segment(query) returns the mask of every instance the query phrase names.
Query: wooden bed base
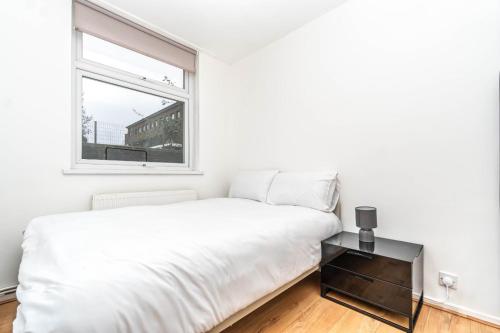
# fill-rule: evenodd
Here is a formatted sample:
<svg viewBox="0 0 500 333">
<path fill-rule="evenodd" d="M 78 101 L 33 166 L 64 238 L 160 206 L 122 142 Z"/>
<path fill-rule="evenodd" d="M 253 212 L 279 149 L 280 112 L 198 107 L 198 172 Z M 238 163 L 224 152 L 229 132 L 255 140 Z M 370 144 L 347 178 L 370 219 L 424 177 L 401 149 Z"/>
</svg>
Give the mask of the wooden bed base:
<svg viewBox="0 0 500 333">
<path fill-rule="evenodd" d="M 301 281 L 308 276 L 319 269 L 319 266 L 315 266 L 302 274 L 293 280 L 282 286 L 274 291 L 259 299 L 245 308 L 237 312 L 207 332 L 212 333 L 218 333 L 224 330 L 255 310 L 274 298 Z"/>
</svg>

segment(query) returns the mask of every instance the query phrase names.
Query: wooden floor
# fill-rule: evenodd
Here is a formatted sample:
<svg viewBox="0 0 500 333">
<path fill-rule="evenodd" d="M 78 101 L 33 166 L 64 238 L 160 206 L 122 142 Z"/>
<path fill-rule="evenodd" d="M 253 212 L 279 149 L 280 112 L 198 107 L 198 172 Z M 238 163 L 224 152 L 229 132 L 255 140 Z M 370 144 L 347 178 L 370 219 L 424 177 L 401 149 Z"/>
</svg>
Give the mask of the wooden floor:
<svg viewBox="0 0 500 333">
<path fill-rule="evenodd" d="M 12 332 L 12 323 L 15 317 L 17 305 L 17 302 L 8 302 L 10 303 L 1 304 L 0 307 L 0 333 L 8 333 Z"/>
<path fill-rule="evenodd" d="M 319 292 L 319 278 L 318 274 L 313 274 L 300 283 L 241 320 L 228 329 L 223 333 L 260 332 L 279 333 L 283 332 L 360 333 L 401 333 L 402 331 L 320 297 Z M 464 333 L 500 333 L 500 329 L 489 326 L 424 305 L 417 323 L 415 333 L 447 333 L 451 332 Z"/>
<path fill-rule="evenodd" d="M 373 319 L 324 299 L 319 296 L 319 284 L 317 274 L 314 274 L 241 320 L 223 332 L 226 333 L 260 333 L 264 332 L 275 333 L 289 332 L 362 333 L 400 333 L 403 332 Z M 420 333 L 500 333 L 499 329 L 468 319 L 424 305 L 417 323 L 415 332 Z M 0 305 L 0 333 L 10 333 L 12 329 L 12 322 L 15 316 L 17 302 L 12 302 Z"/>
</svg>

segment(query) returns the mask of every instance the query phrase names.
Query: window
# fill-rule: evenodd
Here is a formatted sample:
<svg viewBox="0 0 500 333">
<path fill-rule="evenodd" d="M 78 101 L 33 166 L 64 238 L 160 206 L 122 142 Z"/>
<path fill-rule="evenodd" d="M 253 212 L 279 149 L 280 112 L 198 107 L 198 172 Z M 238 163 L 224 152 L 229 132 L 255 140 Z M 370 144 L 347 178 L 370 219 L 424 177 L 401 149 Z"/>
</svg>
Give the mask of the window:
<svg viewBox="0 0 500 333">
<path fill-rule="evenodd" d="M 193 169 L 193 161 L 194 75 L 194 62 L 195 52 L 184 48 L 173 42 L 165 41 L 156 36 L 146 43 L 144 39 L 151 38 L 150 32 L 114 15 L 102 13 L 100 8 L 75 1 L 75 44 L 76 112 L 76 143 L 73 167 L 80 168 L 135 170 L 150 167 L 155 170 Z M 113 24 L 122 25 L 113 32 Z M 99 20 L 103 20 L 104 24 L 100 28 Z M 91 15 L 93 22 L 86 22 Z"/>
<path fill-rule="evenodd" d="M 82 100 L 81 104 L 82 128 L 82 160 L 106 160 L 129 161 L 172 163 L 184 163 L 184 155 L 182 149 L 184 145 L 184 124 L 180 121 L 161 127 L 159 131 L 152 131 L 158 127 L 158 120 L 146 124 L 146 135 L 139 135 L 137 130 L 142 128 L 147 118 L 159 117 L 173 110 L 177 112 L 184 112 L 186 102 L 169 99 L 120 86 L 96 79 L 82 76 Z M 167 149 L 174 142 L 176 149 Z M 108 153 L 112 150 L 113 154 Z"/>
</svg>

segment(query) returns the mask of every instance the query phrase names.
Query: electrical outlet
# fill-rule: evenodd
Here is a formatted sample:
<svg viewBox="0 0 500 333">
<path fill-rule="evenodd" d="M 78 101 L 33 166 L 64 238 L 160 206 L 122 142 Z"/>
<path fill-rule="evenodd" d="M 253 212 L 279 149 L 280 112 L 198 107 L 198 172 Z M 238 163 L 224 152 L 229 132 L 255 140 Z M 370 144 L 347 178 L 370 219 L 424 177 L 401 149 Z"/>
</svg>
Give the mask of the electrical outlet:
<svg viewBox="0 0 500 333">
<path fill-rule="evenodd" d="M 439 285 L 444 286 L 443 279 L 443 278 L 448 277 L 453 281 L 451 286 L 448 288 L 453 289 L 457 289 L 458 280 L 458 276 L 457 275 L 441 271 L 439 273 Z"/>
</svg>

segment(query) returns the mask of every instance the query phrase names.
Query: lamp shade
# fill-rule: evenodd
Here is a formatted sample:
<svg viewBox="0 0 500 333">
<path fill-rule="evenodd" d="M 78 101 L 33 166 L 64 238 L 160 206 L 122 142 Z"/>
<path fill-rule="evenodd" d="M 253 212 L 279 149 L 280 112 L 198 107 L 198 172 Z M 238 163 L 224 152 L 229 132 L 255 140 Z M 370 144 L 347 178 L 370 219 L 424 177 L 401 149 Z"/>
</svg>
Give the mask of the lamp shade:
<svg viewBox="0 0 500 333">
<path fill-rule="evenodd" d="M 356 226 L 363 229 L 367 229 L 376 228 L 377 226 L 377 219 L 376 208 L 374 207 L 365 206 L 355 207 L 356 222 Z"/>
</svg>

